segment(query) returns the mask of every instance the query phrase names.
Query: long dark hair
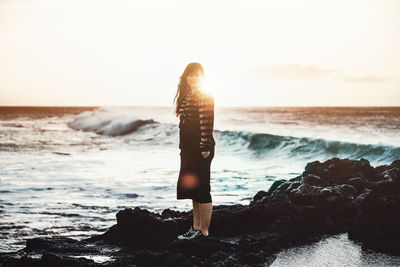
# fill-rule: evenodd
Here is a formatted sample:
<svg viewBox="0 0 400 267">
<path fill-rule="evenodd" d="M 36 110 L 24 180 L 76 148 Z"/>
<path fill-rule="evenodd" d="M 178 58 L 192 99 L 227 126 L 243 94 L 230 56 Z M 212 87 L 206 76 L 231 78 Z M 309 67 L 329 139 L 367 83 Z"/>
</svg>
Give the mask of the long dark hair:
<svg viewBox="0 0 400 267">
<path fill-rule="evenodd" d="M 189 63 L 186 67 L 183 73 L 180 77 L 180 79 L 175 97 L 174 98 L 173 102 L 175 105 L 174 113 L 176 117 L 179 115 L 178 112 L 181 104 L 184 99 L 191 90 L 191 88 L 187 82 L 187 77 L 191 74 L 199 72 L 204 76 L 204 70 L 201 64 L 199 63 L 193 62 L 195 63 Z"/>
</svg>

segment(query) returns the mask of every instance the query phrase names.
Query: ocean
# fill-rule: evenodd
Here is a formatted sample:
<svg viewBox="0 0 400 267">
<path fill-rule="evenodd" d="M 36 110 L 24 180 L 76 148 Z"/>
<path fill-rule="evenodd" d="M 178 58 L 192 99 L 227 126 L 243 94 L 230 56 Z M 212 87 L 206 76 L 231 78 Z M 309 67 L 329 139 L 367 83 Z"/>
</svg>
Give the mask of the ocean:
<svg viewBox="0 0 400 267">
<path fill-rule="evenodd" d="M 182 210 L 191 210 L 191 200 L 176 200 L 176 184 L 180 167 L 178 118 L 173 116 L 173 107 L 0 107 L 0 252 L 13 251 L 25 247 L 25 239 L 42 236 L 47 237 L 58 235 L 80 239 L 104 232 L 117 222 L 115 216 L 119 210 L 138 206 L 158 213 L 167 208 Z M 307 163 L 315 160 L 324 161 L 333 157 L 355 159 L 366 158 L 374 168 L 400 158 L 400 107 L 216 107 L 214 124 L 215 154 L 211 167 L 211 190 L 213 205 L 230 204 L 247 204 L 258 191 L 265 190 L 277 179 L 288 179 L 301 175 Z M 317 245 L 318 250 L 338 242 L 347 251 L 351 247 L 354 255 L 358 255 L 361 259 L 350 266 L 366 266 L 378 258 L 390 265 L 400 264 L 399 257 L 360 251 L 359 246 L 341 235 Z M 311 253 L 302 253 L 303 249 L 296 252 L 298 262 L 313 262 L 306 258 L 314 255 L 316 263 L 323 254 Z M 280 253 L 274 266 L 287 265 L 293 249 Z M 338 251 L 336 261 L 344 255 Z M 316 249 L 314 245 L 307 248 Z"/>
</svg>

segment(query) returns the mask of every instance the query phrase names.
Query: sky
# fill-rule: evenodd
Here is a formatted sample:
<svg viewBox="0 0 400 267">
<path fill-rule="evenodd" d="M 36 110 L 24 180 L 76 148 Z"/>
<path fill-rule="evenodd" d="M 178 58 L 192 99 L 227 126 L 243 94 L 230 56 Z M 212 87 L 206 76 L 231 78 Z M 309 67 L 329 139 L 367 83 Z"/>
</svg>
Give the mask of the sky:
<svg viewBox="0 0 400 267">
<path fill-rule="evenodd" d="M 37 1 L 0 0 L 0 106 L 28 106 L 172 106 L 180 76 L 188 63 L 200 62 L 205 70 L 205 83 L 207 90 L 213 91 L 216 106 L 400 106 L 400 1 L 393 0 L 359 1 L 344 0 L 326 1 L 244 0 L 181 1 L 159 0 L 134 1 L 68 0 Z"/>
</svg>

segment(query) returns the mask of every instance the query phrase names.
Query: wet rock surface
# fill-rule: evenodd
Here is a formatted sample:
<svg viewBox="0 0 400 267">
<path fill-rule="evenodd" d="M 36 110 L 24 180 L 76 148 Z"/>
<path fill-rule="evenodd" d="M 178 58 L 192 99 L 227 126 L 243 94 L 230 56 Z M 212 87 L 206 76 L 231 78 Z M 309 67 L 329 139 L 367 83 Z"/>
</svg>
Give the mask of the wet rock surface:
<svg viewBox="0 0 400 267">
<path fill-rule="evenodd" d="M 224 205 L 214 206 L 208 238 L 193 240 L 177 240 L 176 236 L 186 231 L 192 222 L 192 211 L 183 212 L 167 209 L 160 214 L 139 208 L 121 210 L 117 214 L 117 223 L 106 232 L 81 241 L 63 237 L 28 239 L 25 248 L 16 252 L 0 254 L 0 266 L 236 266 L 263 266 L 274 261 L 274 254 L 283 249 L 311 243 L 327 236 L 344 232 L 348 232 L 350 239 L 360 242 L 362 246 L 378 251 L 400 255 L 400 247 L 397 243 L 400 239 L 400 159 L 391 164 L 373 168 L 366 159 L 354 160 L 333 158 L 324 162 L 315 161 L 307 164 L 303 173 L 297 177 L 287 180 L 283 179 L 275 182 L 268 191 L 259 191 L 248 205 Z"/>
</svg>

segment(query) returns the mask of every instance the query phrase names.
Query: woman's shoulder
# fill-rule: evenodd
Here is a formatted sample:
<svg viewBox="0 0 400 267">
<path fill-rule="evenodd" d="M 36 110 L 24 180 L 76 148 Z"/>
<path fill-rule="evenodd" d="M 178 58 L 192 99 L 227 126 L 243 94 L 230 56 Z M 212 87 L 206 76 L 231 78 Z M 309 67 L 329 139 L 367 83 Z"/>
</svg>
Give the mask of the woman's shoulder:
<svg viewBox="0 0 400 267">
<path fill-rule="evenodd" d="M 192 100 L 201 105 L 201 104 L 205 105 L 214 104 L 214 98 L 213 93 L 202 90 L 197 90 L 189 93 L 189 99 Z"/>
<path fill-rule="evenodd" d="M 200 93 L 200 98 L 203 102 L 210 103 L 214 103 L 214 97 L 212 93 L 212 92 L 202 90 Z"/>
</svg>

